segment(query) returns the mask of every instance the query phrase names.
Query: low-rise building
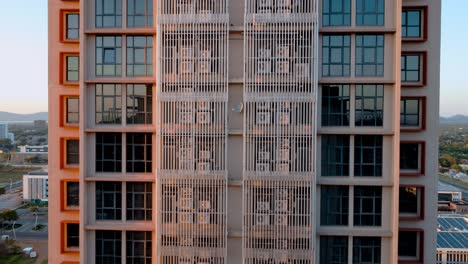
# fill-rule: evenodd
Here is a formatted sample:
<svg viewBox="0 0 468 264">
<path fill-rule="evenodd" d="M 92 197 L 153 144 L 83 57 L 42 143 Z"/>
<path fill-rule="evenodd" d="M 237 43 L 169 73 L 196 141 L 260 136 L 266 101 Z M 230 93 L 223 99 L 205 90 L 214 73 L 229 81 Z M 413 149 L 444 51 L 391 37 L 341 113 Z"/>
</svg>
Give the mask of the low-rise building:
<svg viewBox="0 0 468 264">
<path fill-rule="evenodd" d="M 35 200 L 48 201 L 48 170 L 40 170 L 38 171 L 34 171 L 30 172 L 26 175 L 23 175 L 23 199 L 28 201 Z"/>
<path fill-rule="evenodd" d="M 25 145 L 23 146 L 18 146 L 18 152 L 23 153 L 48 153 L 48 145 L 33 146 Z"/>
<path fill-rule="evenodd" d="M 437 264 L 464 264 L 468 263 L 468 217 L 462 215 L 452 214 L 442 214 L 438 216 L 437 255 Z"/>
</svg>

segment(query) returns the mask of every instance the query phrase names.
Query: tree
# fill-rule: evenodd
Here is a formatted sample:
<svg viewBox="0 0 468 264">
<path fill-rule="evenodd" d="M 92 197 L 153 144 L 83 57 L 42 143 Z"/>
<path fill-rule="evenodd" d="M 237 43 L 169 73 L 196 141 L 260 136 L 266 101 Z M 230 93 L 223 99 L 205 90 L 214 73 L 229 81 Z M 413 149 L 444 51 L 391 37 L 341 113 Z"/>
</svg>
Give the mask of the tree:
<svg viewBox="0 0 468 264">
<path fill-rule="evenodd" d="M 443 154 L 439 159 L 439 164 L 443 167 L 452 167 L 453 165 L 457 165 L 458 163 L 455 157 L 452 156 L 448 154 Z"/>
<path fill-rule="evenodd" d="M 32 212 L 37 212 L 38 210 L 38 206 L 35 205 L 29 208 L 31 209 L 28 209 Z"/>
<path fill-rule="evenodd" d="M 16 211 L 14 210 L 7 209 L 0 213 L 0 219 L 2 219 L 4 221 L 14 221 L 18 220 L 19 217 Z"/>
<path fill-rule="evenodd" d="M 0 148 L 3 148 L 9 150 L 13 149 L 13 145 L 10 139 L 6 138 L 4 139 L 0 139 Z"/>
</svg>

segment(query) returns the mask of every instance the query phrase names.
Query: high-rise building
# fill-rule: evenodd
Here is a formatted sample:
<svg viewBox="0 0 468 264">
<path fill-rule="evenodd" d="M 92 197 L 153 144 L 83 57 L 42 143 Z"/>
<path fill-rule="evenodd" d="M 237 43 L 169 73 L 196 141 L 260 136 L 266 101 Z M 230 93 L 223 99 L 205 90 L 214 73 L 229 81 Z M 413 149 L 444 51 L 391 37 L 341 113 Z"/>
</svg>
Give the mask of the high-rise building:
<svg viewBox="0 0 468 264">
<path fill-rule="evenodd" d="M 440 30 L 440 3 L 426 0 L 394 0 L 96 0 L 70 1 L 52 0 L 49 4 L 49 147 L 49 202 L 49 260 L 53 263 L 138 263 L 183 264 L 266 263 L 435 263 L 437 146 Z"/>
<path fill-rule="evenodd" d="M 0 122 L 0 139 L 7 139 L 8 137 L 9 130 L 8 129 L 8 123 L 4 122 Z"/>
</svg>

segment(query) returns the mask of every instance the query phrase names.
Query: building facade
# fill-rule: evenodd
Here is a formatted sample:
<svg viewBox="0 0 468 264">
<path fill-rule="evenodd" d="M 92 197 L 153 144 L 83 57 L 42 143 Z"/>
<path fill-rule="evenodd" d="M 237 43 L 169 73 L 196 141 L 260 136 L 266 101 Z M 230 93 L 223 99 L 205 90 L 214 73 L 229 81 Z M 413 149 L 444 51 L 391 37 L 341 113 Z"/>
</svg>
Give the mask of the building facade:
<svg viewBox="0 0 468 264">
<path fill-rule="evenodd" d="M 23 200 L 28 200 L 26 201 L 35 200 L 48 201 L 49 190 L 48 179 L 48 171 L 34 171 L 27 174 L 28 175 L 23 175 Z"/>
<path fill-rule="evenodd" d="M 4 139 L 8 138 L 8 123 L 0 123 L 0 139 Z"/>
<path fill-rule="evenodd" d="M 440 41 L 440 4 L 419 0 L 400 1 L 396 0 L 231 0 L 104 0 L 70 1 L 51 0 L 49 4 L 49 103 L 49 143 L 50 197 L 58 198 L 50 206 L 50 225 L 58 228 L 49 231 L 49 259 L 54 263 L 161 263 L 165 264 L 236 263 L 435 263 L 437 160 L 438 73 Z"/>
</svg>

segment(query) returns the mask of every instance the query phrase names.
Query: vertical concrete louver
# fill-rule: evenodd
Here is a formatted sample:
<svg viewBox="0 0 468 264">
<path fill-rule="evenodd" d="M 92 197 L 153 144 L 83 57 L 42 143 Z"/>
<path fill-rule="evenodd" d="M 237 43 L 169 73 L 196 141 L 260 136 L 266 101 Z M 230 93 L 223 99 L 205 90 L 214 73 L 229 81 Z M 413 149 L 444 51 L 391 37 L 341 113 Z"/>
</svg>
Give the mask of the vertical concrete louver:
<svg viewBox="0 0 468 264">
<path fill-rule="evenodd" d="M 157 176 L 158 212 L 158 246 L 157 251 L 159 263 L 169 264 L 176 263 L 226 263 L 227 253 L 227 227 L 226 223 L 227 203 L 227 171 L 226 167 L 228 78 L 228 16 L 227 1 L 199 1 L 197 6 L 191 2 L 158 0 L 157 43 L 157 144 L 159 160 Z"/>
<path fill-rule="evenodd" d="M 314 191 L 313 184 L 314 172 L 315 124 L 315 55 L 314 6 L 312 1 L 299 1 L 294 4 L 290 1 L 274 1 L 246 0 L 244 19 L 244 141 L 243 192 L 243 253 L 244 263 L 271 263 L 312 263 L 314 219 L 312 211 Z"/>
</svg>

